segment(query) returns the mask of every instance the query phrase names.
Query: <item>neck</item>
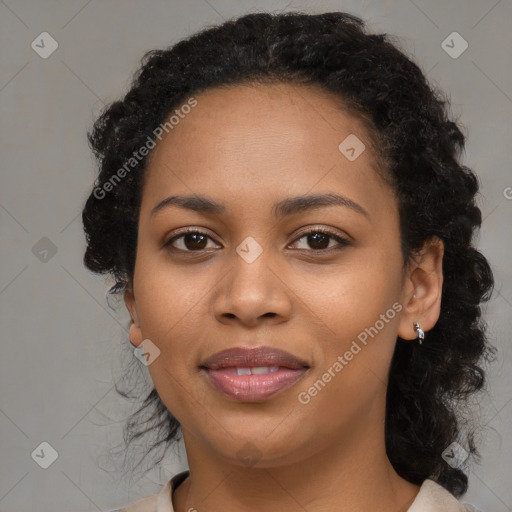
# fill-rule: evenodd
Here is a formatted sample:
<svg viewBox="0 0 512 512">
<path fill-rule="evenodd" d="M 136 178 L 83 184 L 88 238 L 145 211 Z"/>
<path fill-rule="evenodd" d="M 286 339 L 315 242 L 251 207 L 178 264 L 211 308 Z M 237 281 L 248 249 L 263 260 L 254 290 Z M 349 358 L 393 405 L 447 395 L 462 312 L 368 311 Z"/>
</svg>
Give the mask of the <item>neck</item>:
<svg viewBox="0 0 512 512">
<path fill-rule="evenodd" d="M 242 512 L 265 510 L 322 512 L 336 510 L 356 512 L 370 510 L 392 510 L 398 512 L 406 512 L 419 491 L 419 487 L 401 478 L 394 469 L 386 456 L 384 438 L 369 437 L 361 429 L 356 435 L 352 434 L 347 442 L 330 444 L 327 449 L 316 451 L 310 456 L 285 465 L 261 467 L 244 467 L 223 459 L 184 431 L 184 437 L 191 475 L 178 487 L 173 497 L 175 512 L 185 512 L 190 510 L 216 512 L 235 510 Z"/>
</svg>

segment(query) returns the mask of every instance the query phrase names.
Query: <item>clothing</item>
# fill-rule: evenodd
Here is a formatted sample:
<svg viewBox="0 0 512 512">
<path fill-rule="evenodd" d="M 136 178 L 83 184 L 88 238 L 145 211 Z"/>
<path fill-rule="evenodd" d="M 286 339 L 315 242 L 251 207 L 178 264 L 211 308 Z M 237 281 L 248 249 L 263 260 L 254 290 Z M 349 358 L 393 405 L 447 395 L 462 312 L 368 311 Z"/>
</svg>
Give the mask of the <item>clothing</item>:
<svg viewBox="0 0 512 512">
<path fill-rule="evenodd" d="M 432 480 L 428 479 L 423 482 L 417 497 L 406 512 L 469 512 L 469 510 L 451 494 L 441 486 Z M 124 508 L 111 512 L 174 512 L 172 501 L 172 496 L 173 492 L 189 475 L 189 471 L 187 470 L 176 475 L 167 482 L 158 494 L 147 497 L 131 504 Z"/>
</svg>

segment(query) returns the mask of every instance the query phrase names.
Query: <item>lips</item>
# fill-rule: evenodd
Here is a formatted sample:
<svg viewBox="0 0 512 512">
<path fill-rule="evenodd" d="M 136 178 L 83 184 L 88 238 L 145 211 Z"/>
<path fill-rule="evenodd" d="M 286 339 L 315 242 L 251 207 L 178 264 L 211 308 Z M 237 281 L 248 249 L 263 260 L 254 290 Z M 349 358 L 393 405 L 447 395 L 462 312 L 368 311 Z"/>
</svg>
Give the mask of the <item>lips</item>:
<svg viewBox="0 0 512 512">
<path fill-rule="evenodd" d="M 308 366 L 306 362 L 282 350 L 269 347 L 263 347 L 247 348 L 237 347 L 230 349 L 226 349 L 211 356 L 204 361 L 201 366 L 212 370 L 216 370 L 224 368 L 243 368 L 266 367 L 276 366 L 294 369 L 300 369 Z"/>
<path fill-rule="evenodd" d="M 200 366 L 215 389 L 231 399 L 251 402 L 267 400 L 295 384 L 305 374 L 309 367 L 305 361 L 285 351 L 269 347 L 263 347 L 247 348 L 237 347 L 219 352 L 206 359 Z"/>
</svg>

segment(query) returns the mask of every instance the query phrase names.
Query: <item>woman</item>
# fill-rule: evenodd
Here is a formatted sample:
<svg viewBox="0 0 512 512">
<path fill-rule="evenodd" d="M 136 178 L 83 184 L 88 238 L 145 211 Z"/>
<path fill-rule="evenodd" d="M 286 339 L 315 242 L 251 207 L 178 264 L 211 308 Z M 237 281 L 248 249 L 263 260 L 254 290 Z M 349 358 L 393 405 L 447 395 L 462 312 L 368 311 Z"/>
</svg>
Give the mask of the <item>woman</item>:
<svg viewBox="0 0 512 512">
<path fill-rule="evenodd" d="M 449 119 L 441 93 L 431 88 L 419 68 L 384 35 L 368 34 L 359 17 L 335 12 L 322 14 L 250 14 L 207 29 L 167 49 L 148 52 L 125 98 L 108 106 L 88 136 L 101 170 L 82 217 L 88 242 L 84 262 L 91 271 L 111 274 L 131 316 L 130 340 L 138 357 L 147 366 L 154 386 L 142 409 L 154 410 L 149 422 L 129 422 L 131 438 L 153 430 L 167 446 L 182 433 L 190 470 L 177 475 L 158 493 L 122 509 L 126 512 L 145 511 L 373 510 L 423 512 L 466 510 L 458 499 L 467 491 L 466 464 L 477 453 L 467 419 L 460 414 L 465 400 L 484 385 L 483 360 L 491 355 L 478 305 L 490 296 L 494 280 L 487 260 L 472 246 L 472 237 L 482 220 L 475 199 L 479 181 L 458 159 L 465 140 L 457 124 Z"/>
</svg>

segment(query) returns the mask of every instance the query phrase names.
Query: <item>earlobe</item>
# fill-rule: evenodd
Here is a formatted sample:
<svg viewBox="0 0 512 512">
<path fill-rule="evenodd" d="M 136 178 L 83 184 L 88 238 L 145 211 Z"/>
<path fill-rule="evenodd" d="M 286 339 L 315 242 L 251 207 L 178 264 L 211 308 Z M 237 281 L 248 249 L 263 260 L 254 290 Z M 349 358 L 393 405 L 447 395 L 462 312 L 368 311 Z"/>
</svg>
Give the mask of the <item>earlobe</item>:
<svg viewBox="0 0 512 512">
<path fill-rule="evenodd" d="M 140 327 L 135 323 L 130 324 L 129 335 L 130 343 L 131 343 L 133 347 L 139 347 L 139 346 L 142 342 L 142 335 Z"/>
</svg>

